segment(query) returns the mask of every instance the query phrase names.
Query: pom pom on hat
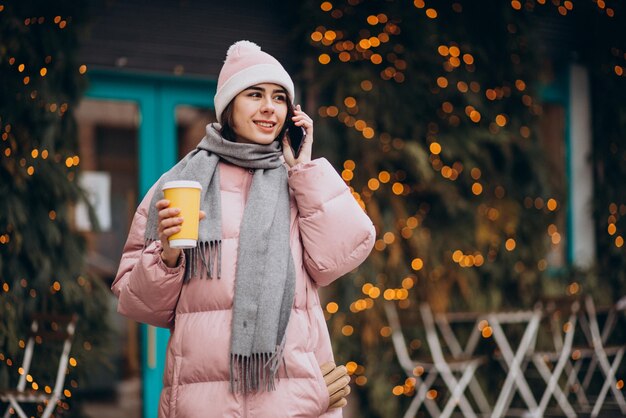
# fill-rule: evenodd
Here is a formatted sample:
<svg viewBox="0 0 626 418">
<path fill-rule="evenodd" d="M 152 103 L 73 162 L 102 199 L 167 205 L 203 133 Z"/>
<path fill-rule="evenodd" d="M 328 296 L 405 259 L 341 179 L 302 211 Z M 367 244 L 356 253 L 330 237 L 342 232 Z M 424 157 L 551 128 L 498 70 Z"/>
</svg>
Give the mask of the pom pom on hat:
<svg viewBox="0 0 626 418">
<path fill-rule="evenodd" d="M 242 40 L 235 43 L 228 48 L 225 61 L 218 78 L 217 90 L 214 101 L 217 120 L 221 122 L 221 114 L 225 108 L 235 96 L 245 89 L 256 84 L 267 83 L 277 84 L 285 88 L 292 101 L 294 97 L 294 85 L 292 79 L 280 63 L 272 56 L 261 50 L 261 47 L 254 43 L 246 40 Z"/>
<path fill-rule="evenodd" d="M 261 51 L 261 47 L 255 43 L 250 41 L 242 40 L 237 42 L 230 46 L 227 52 L 225 63 L 231 56 L 241 55 L 242 51 Z"/>
</svg>

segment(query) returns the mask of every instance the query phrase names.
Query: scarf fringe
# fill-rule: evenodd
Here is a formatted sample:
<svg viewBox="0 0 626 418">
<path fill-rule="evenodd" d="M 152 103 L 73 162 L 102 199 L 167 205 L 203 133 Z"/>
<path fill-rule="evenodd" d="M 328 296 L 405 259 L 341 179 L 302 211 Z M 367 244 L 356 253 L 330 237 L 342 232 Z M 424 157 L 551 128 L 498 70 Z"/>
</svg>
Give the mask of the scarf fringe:
<svg viewBox="0 0 626 418">
<path fill-rule="evenodd" d="M 208 242 L 201 242 L 194 248 L 184 250 L 186 256 L 189 261 L 186 265 L 185 271 L 184 282 L 188 282 L 191 278 L 205 278 L 212 279 L 214 278 L 221 279 L 221 241 L 210 241 Z"/>
<path fill-rule="evenodd" d="M 262 391 L 270 392 L 276 389 L 275 381 L 280 379 L 277 374 L 281 362 L 283 363 L 286 374 L 287 372 L 286 363 L 284 357 L 285 337 L 281 343 L 277 345 L 274 353 L 255 353 L 245 356 L 231 353 L 230 358 L 230 388 L 232 393 L 247 394 Z"/>
<path fill-rule="evenodd" d="M 186 260 L 184 276 L 184 283 L 188 282 L 191 278 L 205 278 L 212 279 L 214 278 L 221 279 L 221 264 L 222 244 L 220 239 L 219 241 L 199 242 L 196 247 L 184 250 Z M 146 240 L 144 244 L 144 250 L 149 245 L 156 240 Z"/>
</svg>

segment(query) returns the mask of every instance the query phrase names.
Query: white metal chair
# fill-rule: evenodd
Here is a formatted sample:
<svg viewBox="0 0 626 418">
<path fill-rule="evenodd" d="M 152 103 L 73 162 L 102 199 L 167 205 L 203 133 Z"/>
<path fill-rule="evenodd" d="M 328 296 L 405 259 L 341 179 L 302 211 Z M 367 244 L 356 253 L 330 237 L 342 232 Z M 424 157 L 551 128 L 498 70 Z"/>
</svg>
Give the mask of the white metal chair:
<svg viewBox="0 0 626 418">
<path fill-rule="evenodd" d="M 542 312 L 538 304 L 533 310 L 492 312 L 484 316 L 492 330 L 494 339 L 500 351 L 500 362 L 507 374 L 491 414 L 491 418 L 497 418 L 509 416 L 509 407 L 517 391 L 531 413 L 539 408 L 524 374 L 528 353 L 532 352 L 536 341 L 538 330 Z M 517 344 L 513 345 L 507 332 L 503 330 L 503 325 L 509 326 L 513 324 L 522 325 L 524 329 L 521 339 Z"/>
<path fill-rule="evenodd" d="M 559 307 L 555 301 L 550 301 L 546 307 L 546 319 L 549 325 L 549 333 L 552 338 L 552 350 L 536 351 L 530 354 L 530 359 L 546 384 L 545 390 L 536 410 L 533 415 L 539 417 L 543 416 L 552 397 L 554 397 L 564 414 L 570 418 L 575 418 L 577 415 L 559 384 L 561 376 L 566 369 L 571 370 L 573 366 L 569 360 L 573 344 L 579 311 L 579 301 L 567 301 Z"/>
<path fill-rule="evenodd" d="M 451 312 L 446 313 L 435 313 L 435 322 L 450 353 L 454 358 L 462 360 L 474 355 L 474 353 L 480 340 L 480 333 L 475 331 L 479 329 L 478 325 L 480 321 L 481 314 L 473 312 Z M 469 383 L 469 390 L 483 415 L 488 416 L 491 412 L 491 407 L 477 379 L 472 378 Z M 463 348 L 451 324 L 460 325 L 466 329 L 468 325 L 472 326 L 472 331 Z"/>
<path fill-rule="evenodd" d="M 615 374 L 620 365 L 626 349 L 626 345 L 610 346 L 606 345 L 607 340 L 613 325 L 603 328 L 607 332 L 601 333 L 597 318 L 595 305 L 590 295 L 585 298 L 585 315 L 581 315 L 581 324 L 586 332 L 588 340 L 592 350 L 592 361 L 582 385 L 587 389 L 589 385 L 592 375 L 595 370 L 596 362 L 605 379 L 602 387 L 597 397 L 590 416 L 593 418 L 598 416 L 609 390 L 610 390 L 622 414 L 626 415 L 626 401 L 622 393 L 617 387 Z M 613 357 L 613 362 L 609 363 L 609 357 Z"/>
<path fill-rule="evenodd" d="M 33 318 L 24 352 L 20 375 L 16 389 L 0 390 L 0 401 L 9 403 L 2 417 L 7 418 L 14 412 L 21 418 L 27 418 L 31 415 L 27 415 L 21 405 L 28 404 L 42 404 L 46 405 L 40 418 L 49 418 L 53 412 L 59 400 L 63 398 L 63 389 L 71 347 L 77 322 L 77 315 L 68 316 L 36 314 Z M 54 386 L 50 391 L 36 390 L 27 388 L 27 380 L 31 380 L 31 367 L 36 345 L 44 344 L 48 345 L 56 342 L 62 344 L 61 351 Z"/>
<path fill-rule="evenodd" d="M 396 309 L 392 302 L 385 302 L 385 311 L 392 330 L 392 338 L 395 350 L 401 365 L 409 377 L 416 377 L 413 371 L 416 367 L 421 366 L 427 374 L 425 379 L 417 379 L 416 394 L 404 416 L 405 418 L 414 417 L 423 403 L 433 417 L 449 418 L 458 406 L 464 416 L 473 418 L 477 416 L 464 393 L 473 377 L 477 367 L 486 360 L 481 357 L 472 357 L 463 359 L 455 358 L 445 359 L 441 346 L 430 307 L 424 303 L 420 305 L 420 312 L 426 335 L 427 342 L 432 359 L 428 361 L 410 360 Z M 433 400 L 427 398 L 427 393 L 439 376 L 451 394 L 441 411 Z"/>
<path fill-rule="evenodd" d="M 482 405 L 487 402 L 480 388 L 475 380 L 470 381 L 469 389 L 483 414 L 488 414 L 493 418 L 508 416 L 511 411 L 509 407 L 516 393 L 520 395 L 527 408 L 525 415 L 533 416 L 539 408 L 524 374 L 525 370 L 535 346 L 539 325 L 542 315 L 541 305 L 537 304 L 533 310 L 521 310 L 490 312 L 476 315 L 471 313 L 437 314 L 436 320 L 444 339 L 453 355 L 458 358 L 462 356 L 468 357 L 474 353 L 481 338 L 482 328 L 478 325 L 483 321 L 492 329 L 492 337 L 498 348 L 498 354 L 493 356 L 499 360 L 506 373 L 506 378 L 501 388 L 495 404 L 491 411 Z M 466 322 L 470 320 L 476 323 L 465 345 L 463 349 L 450 326 L 450 322 Z M 504 327 L 523 327 L 523 334 L 519 342 L 513 342 L 509 331 L 505 331 Z"/>
</svg>

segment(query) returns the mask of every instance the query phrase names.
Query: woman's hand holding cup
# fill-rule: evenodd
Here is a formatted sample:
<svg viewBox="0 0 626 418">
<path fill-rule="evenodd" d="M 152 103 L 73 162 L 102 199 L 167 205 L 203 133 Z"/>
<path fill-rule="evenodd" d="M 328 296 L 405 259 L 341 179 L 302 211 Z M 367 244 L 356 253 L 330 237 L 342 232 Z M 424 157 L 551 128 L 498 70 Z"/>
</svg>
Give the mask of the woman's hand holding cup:
<svg viewBox="0 0 626 418">
<path fill-rule="evenodd" d="M 181 226 L 184 220 L 180 213 L 180 208 L 170 207 L 170 201 L 166 199 L 161 199 L 155 205 L 158 212 L 158 235 L 162 248 L 161 258 L 168 267 L 174 267 L 176 266 L 182 250 L 179 248 L 172 248 L 169 244 L 169 237 L 181 231 Z M 207 216 L 204 211 L 200 211 L 199 216 L 200 221 Z"/>
<path fill-rule="evenodd" d="M 162 249 L 161 257 L 166 265 L 170 267 L 176 266 L 181 250 L 169 247 L 169 237 L 174 234 L 180 231 L 183 218 L 178 216 L 180 213 L 180 208 L 169 208 L 170 203 L 169 200 L 163 199 L 157 202 L 155 206 L 158 211 L 158 226 L 157 230 L 159 239 L 161 243 Z"/>
</svg>

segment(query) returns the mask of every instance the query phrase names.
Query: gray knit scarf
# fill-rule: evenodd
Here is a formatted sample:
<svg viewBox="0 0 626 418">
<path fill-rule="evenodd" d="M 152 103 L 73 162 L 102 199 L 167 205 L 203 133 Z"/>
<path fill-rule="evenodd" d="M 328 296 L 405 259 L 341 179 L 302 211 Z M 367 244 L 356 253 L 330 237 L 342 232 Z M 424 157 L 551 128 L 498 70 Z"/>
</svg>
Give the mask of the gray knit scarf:
<svg viewBox="0 0 626 418">
<path fill-rule="evenodd" d="M 283 357 L 286 330 L 294 300 L 295 286 L 295 269 L 290 247 L 290 211 L 287 172 L 280 158 L 282 154 L 279 141 L 264 145 L 230 142 L 220 135 L 220 124 L 207 124 L 206 135 L 194 150 L 161 177 L 150 206 L 145 233 L 146 244 L 158 239 L 157 232 L 158 215 L 154 204 L 164 196 L 160 184 L 173 180 L 193 180 L 202 183 L 201 208 L 208 216 L 200 222 L 198 247 L 184 250 L 186 259 L 184 282 L 196 277 L 219 278 L 221 265 L 221 207 L 218 161 L 222 159 L 239 166 L 255 170 L 240 229 L 232 324 L 230 363 L 230 376 L 231 392 L 244 393 L 274 390 L 276 374 Z"/>
</svg>

